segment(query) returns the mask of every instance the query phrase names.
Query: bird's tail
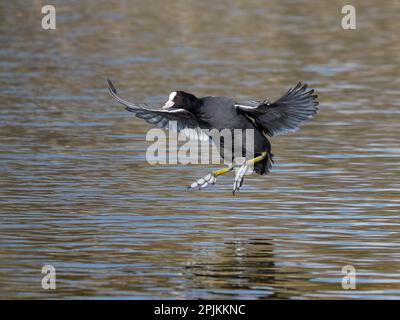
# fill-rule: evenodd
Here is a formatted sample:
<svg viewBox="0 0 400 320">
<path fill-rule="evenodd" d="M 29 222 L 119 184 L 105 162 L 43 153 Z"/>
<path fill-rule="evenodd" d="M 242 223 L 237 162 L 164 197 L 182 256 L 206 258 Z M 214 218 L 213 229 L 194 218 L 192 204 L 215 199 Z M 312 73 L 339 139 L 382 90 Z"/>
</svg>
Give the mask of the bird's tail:
<svg viewBox="0 0 400 320">
<path fill-rule="evenodd" d="M 254 172 L 258 174 L 263 175 L 267 173 L 269 173 L 272 168 L 272 164 L 274 163 L 273 159 L 273 155 L 269 150 L 266 158 L 254 165 Z"/>
</svg>

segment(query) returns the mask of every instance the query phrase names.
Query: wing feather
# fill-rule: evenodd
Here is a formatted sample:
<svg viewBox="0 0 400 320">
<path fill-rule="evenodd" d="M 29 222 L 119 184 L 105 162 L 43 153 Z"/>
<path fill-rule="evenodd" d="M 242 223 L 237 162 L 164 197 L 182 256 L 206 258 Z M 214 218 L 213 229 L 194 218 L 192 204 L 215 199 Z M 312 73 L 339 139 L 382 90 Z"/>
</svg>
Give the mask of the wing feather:
<svg viewBox="0 0 400 320">
<path fill-rule="evenodd" d="M 107 79 L 109 90 L 114 99 L 126 107 L 126 111 L 132 112 L 137 117 L 159 128 L 170 129 L 180 132 L 182 131 L 186 136 L 192 139 L 193 138 L 204 140 L 209 138 L 201 129 L 196 117 L 190 112 L 183 109 L 161 110 L 154 110 L 146 108 L 145 105 L 132 103 L 124 99 L 117 95 L 117 91 L 111 80 Z"/>
<path fill-rule="evenodd" d="M 256 124 L 264 130 L 268 135 L 272 136 L 283 135 L 289 132 L 296 131 L 308 119 L 317 113 L 318 109 L 318 101 L 316 100 L 318 96 L 314 94 L 314 89 L 309 89 L 306 84 L 302 85 L 300 81 L 295 87 L 289 90 L 279 99 L 272 103 L 265 101 L 257 106 L 253 104 L 244 105 L 242 104 L 236 104 L 236 108 L 238 112 L 250 116 L 255 119 Z"/>
</svg>

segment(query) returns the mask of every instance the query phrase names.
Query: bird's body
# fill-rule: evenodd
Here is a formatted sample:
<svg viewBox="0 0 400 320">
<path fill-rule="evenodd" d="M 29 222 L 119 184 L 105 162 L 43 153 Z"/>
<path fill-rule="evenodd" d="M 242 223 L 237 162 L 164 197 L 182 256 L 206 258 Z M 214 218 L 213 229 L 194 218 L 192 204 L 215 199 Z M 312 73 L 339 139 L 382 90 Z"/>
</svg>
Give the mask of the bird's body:
<svg viewBox="0 0 400 320">
<path fill-rule="evenodd" d="M 236 155 L 248 159 L 248 160 L 260 155 L 267 150 L 270 154 L 271 146 L 269 140 L 255 124 L 254 122 L 244 115 L 238 112 L 233 99 L 225 97 L 215 97 L 210 96 L 198 99 L 198 105 L 192 112 L 198 120 L 201 129 L 222 131 L 223 130 L 231 130 L 231 146 L 242 146 L 242 150 L 232 150 L 224 144 L 224 140 L 216 139 L 213 142 L 219 150 L 221 157 L 226 160 L 233 162 Z M 267 168 L 265 165 L 268 161 L 266 160 L 255 165 L 255 173 L 264 174 Z M 246 130 L 251 130 L 254 134 L 253 139 L 254 144 L 251 149 L 246 142 Z"/>
<path fill-rule="evenodd" d="M 158 127 L 168 128 L 171 121 L 176 122 L 175 130 L 184 132 L 195 133 L 195 137 L 200 137 L 207 133 L 220 152 L 221 156 L 232 164 L 227 168 L 214 171 L 193 183 L 189 188 L 194 189 L 202 189 L 215 182 L 217 176 L 233 170 L 236 166 L 232 163 L 238 158 L 244 159 L 236 173 L 233 192 L 238 191 L 243 182 L 244 175 L 248 173 L 250 166 L 257 173 L 262 175 L 270 170 L 273 162 L 270 143 L 267 136 L 274 136 L 284 134 L 291 131 L 296 131 L 305 120 L 313 116 L 318 110 L 317 96 L 313 94 L 315 90 L 307 90 L 307 85 L 299 84 L 273 103 L 266 100 L 262 102 L 254 101 L 238 102 L 228 97 L 210 97 L 198 98 L 192 94 L 182 91 L 171 92 L 169 99 L 161 110 L 153 110 L 127 101 L 119 97 L 113 84 L 108 80 L 110 92 L 117 101 L 126 106 L 126 110 L 130 111 L 140 118 Z M 217 138 L 209 132 L 224 132 L 227 136 Z M 251 142 L 247 135 L 248 130 L 252 132 Z"/>
</svg>

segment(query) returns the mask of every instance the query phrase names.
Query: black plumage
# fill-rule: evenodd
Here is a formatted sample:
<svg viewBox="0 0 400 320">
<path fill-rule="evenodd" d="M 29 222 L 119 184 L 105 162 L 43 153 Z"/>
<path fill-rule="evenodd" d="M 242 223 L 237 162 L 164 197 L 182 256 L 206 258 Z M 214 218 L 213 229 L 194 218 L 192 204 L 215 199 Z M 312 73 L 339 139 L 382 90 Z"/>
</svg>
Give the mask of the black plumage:
<svg viewBox="0 0 400 320">
<path fill-rule="evenodd" d="M 231 98 L 221 97 L 211 97 L 197 98 L 192 94 L 182 91 L 171 92 L 169 99 L 163 109 L 155 110 L 150 109 L 145 106 L 129 102 L 119 97 L 115 88 L 110 80 L 108 80 L 110 92 L 117 101 L 125 105 L 126 109 L 138 117 L 160 128 L 168 128 L 170 121 L 176 121 L 176 131 L 196 132 L 198 138 L 204 134 L 204 129 L 231 130 L 233 139 L 235 139 L 234 129 L 244 131 L 248 129 L 254 129 L 254 153 L 250 154 L 246 153 L 246 141 L 242 135 L 242 156 L 249 160 L 258 157 L 262 160 L 254 163 L 254 171 L 261 175 L 269 171 L 273 162 L 270 143 L 267 136 L 273 136 L 282 135 L 292 131 L 296 131 L 305 121 L 318 112 L 318 101 L 313 89 L 308 89 L 306 85 L 299 83 L 293 88 L 288 91 L 279 99 L 271 103 L 266 100 L 262 102 L 255 101 L 237 102 Z M 229 161 L 233 162 L 236 155 L 233 150 L 226 152 L 231 146 L 227 147 L 222 140 L 216 145 L 220 150 L 221 156 L 226 158 L 228 153 Z M 202 185 L 208 186 L 208 180 L 199 179 L 196 188 L 203 188 Z M 240 188 L 244 175 L 236 178 L 241 180 L 238 184 L 235 180 L 234 192 Z M 215 179 L 210 179 L 211 183 L 215 183 Z M 215 178 L 218 174 L 213 172 Z"/>
</svg>

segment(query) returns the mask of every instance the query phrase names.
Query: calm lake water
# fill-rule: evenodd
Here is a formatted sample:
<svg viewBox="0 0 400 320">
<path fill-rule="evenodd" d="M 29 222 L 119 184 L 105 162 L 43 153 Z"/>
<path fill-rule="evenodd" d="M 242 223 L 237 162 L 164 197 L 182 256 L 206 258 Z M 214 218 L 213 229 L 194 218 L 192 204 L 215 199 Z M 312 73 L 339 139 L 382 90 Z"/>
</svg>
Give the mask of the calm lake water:
<svg viewBox="0 0 400 320">
<path fill-rule="evenodd" d="M 109 1 L 53 1 L 57 10 L 57 30 L 47 31 L 41 29 L 41 8 L 45 1 L 21 1 L 0 2 L 0 298 L 240 298 L 251 299 L 400 298 L 400 40 L 400 5 L 398 1 L 351 1 L 357 10 L 357 30 L 342 30 L 341 2 L 263 1 Z M 221 177 L 215 187 L 201 192 L 185 192 L 187 185 L 219 166 L 205 165 L 148 165 L 145 159 L 147 130 L 152 127 L 129 114 L 109 96 L 104 79 L 111 77 L 126 98 L 159 106 L 166 100 L 170 91 L 181 89 L 200 95 L 230 96 L 239 99 L 275 99 L 300 80 L 316 88 L 321 104 L 320 113 L 297 133 L 271 139 L 276 162 L 270 175 L 246 177 L 244 186 L 238 196 L 232 197 L 233 174 Z M 56 267 L 57 290 L 41 289 L 42 268 L 46 263 Z M 342 290 L 342 268 L 351 264 L 356 270 L 356 290 Z"/>
</svg>

